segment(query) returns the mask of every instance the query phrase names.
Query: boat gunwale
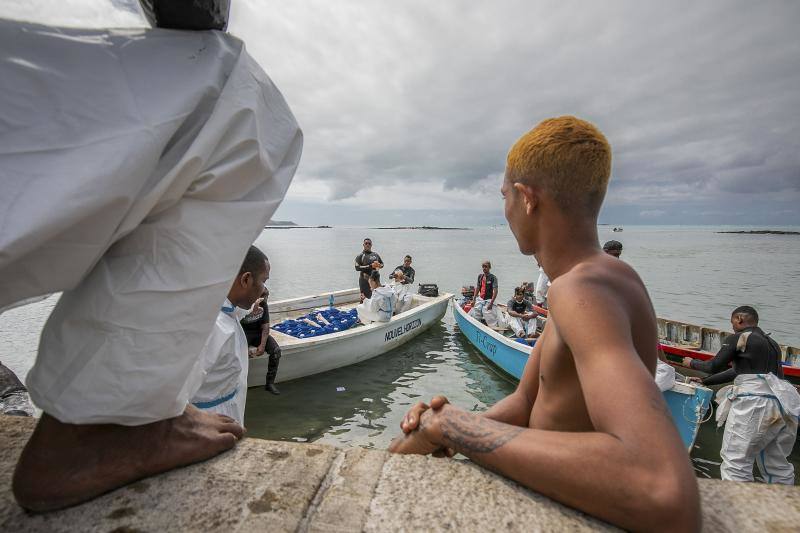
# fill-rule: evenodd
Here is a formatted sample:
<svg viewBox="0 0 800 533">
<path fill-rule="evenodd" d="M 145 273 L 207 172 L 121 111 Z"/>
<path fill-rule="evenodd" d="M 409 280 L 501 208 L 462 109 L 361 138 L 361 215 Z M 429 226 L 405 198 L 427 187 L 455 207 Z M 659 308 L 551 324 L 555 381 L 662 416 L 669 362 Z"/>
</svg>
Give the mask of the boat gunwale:
<svg viewBox="0 0 800 533">
<path fill-rule="evenodd" d="M 466 318 L 476 327 L 478 327 L 481 332 L 485 332 L 495 338 L 503 341 L 505 345 L 515 349 L 525 354 L 529 357 L 533 347 L 516 342 L 511 340 L 492 329 L 487 327 L 469 315 L 454 299 L 452 302 L 453 309 L 457 308 L 461 315 Z M 698 388 L 703 389 L 707 389 L 708 387 L 677 381 L 675 381 L 673 387 L 669 389 L 670 391 L 691 396 L 693 396 Z M 484 355 L 491 361 L 493 365 L 498 366 L 489 357 Z M 514 380 L 519 381 L 515 376 L 511 376 Z M 526 346 L 531 350 L 526 350 Z M 468 338 L 471 344 L 473 342 Z"/>
<path fill-rule="evenodd" d="M 373 322 L 357 327 L 352 327 L 346 330 L 313 337 L 299 338 L 284 334 L 276 330 L 277 333 L 281 333 L 281 344 L 282 351 L 295 351 L 299 349 L 308 348 L 359 336 L 398 322 L 403 321 L 438 304 L 445 303 L 454 296 L 450 293 L 441 293 L 435 297 L 431 297 L 420 295 L 414 295 L 427 300 L 414 307 L 392 317 L 389 322 Z M 333 291 L 329 293 L 284 300 L 276 302 L 282 304 L 315 298 L 323 298 L 338 293 L 345 295 L 353 290 L 357 293 L 359 289 L 349 289 L 344 291 Z M 281 313 L 292 312 L 291 308 L 277 311 Z M 269 311 L 272 311 L 272 303 Z"/>
<path fill-rule="evenodd" d="M 529 357 L 533 346 L 516 342 L 487 326 L 486 326 L 471 316 L 453 299 L 451 302 L 453 308 L 458 310 L 465 318 L 482 332 L 490 335 L 494 338 L 501 341 L 505 345 L 522 353 Z"/>
</svg>

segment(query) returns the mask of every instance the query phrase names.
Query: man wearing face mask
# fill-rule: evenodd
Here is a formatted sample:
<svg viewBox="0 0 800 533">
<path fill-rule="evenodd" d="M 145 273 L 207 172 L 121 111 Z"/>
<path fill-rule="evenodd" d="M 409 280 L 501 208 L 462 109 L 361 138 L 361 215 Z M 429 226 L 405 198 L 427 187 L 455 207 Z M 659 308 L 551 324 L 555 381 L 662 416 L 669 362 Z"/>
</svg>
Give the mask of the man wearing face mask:
<svg viewBox="0 0 800 533">
<path fill-rule="evenodd" d="M 200 409 L 225 415 L 243 425 L 247 391 L 248 355 L 248 345 L 246 336 L 240 322 L 265 290 L 265 283 L 269 279 L 270 265 L 267 257 L 256 246 L 250 246 L 240 270 L 229 291 L 228 296 L 221 307 L 212 330 L 203 349 L 201 356 L 204 363 L 204 382 L 192 400 L 192 404 Z"/>
</svg>

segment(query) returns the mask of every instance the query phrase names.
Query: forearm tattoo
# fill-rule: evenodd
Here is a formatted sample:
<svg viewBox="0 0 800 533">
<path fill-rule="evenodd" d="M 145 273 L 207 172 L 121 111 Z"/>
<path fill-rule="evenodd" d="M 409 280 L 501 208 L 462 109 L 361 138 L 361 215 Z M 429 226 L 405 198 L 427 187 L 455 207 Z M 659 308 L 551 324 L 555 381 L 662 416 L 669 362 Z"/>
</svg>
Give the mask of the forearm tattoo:
<svg viewBox="0 0 800 533">
<path fill-rule="evenodd" d="M 465 412 L 450 410 L 443 414 L 443 419 L 441 425 L 443 435 L 449 446 L 460 452 L 489 453 L 499 448 L 520 434 L 525 428 L 506 424 Z"/>
</svg>

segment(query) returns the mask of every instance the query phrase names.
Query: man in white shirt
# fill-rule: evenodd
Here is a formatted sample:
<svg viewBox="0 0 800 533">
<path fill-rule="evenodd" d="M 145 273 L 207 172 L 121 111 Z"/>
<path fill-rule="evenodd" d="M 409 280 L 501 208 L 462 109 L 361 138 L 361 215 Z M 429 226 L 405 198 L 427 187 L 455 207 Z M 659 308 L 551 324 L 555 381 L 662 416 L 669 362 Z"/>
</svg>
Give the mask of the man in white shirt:
<svg viewBox="0 0 800 533">
<path fill-rule="evenodd" d="M 270 266 L 268 259 L 256 246 L 250 246 L 242 265 L 217 316 L 214 327 L 205 344 L 202 356 L 204 363 L 204 379 L 202 385 L 191 401 L 194 406 L 200 409 L 229 416 L 243 426 L 247 389 L 248 361 L 248 348 L 246 336 L 240 322 L 264 291 L 266 282 L 269 278 Z"/>
</svg>

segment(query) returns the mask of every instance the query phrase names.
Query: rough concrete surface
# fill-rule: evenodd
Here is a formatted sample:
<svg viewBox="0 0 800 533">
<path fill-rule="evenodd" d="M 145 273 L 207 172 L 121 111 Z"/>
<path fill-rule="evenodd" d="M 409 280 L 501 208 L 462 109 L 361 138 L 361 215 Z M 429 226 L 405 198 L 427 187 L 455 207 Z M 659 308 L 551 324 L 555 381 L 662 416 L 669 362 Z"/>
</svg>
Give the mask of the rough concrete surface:
<svg viewBox="0 0 800 533">
<path fill-rule="evenodd" d="M 29 514 L 15 504 L 10 488 L 14 464 L 35 422 L 31 418 L 0 417 L 0 531 L 86 531 L 126 533 L 157 531 L 313 531 L 577 531 L 614 529 L 595 519 L 550 500 L 468 462 L 413 456 L 393 456 L 381 451 L 246 439 L 235 449 L 209 461 L 143 480 L 119 489 L 80 506 L 45 514 Z M 711 532 L 800 530 L 800 489 L 793 487 L 698 480 L 703 501 L 704 529 Z"/>
</svg>

